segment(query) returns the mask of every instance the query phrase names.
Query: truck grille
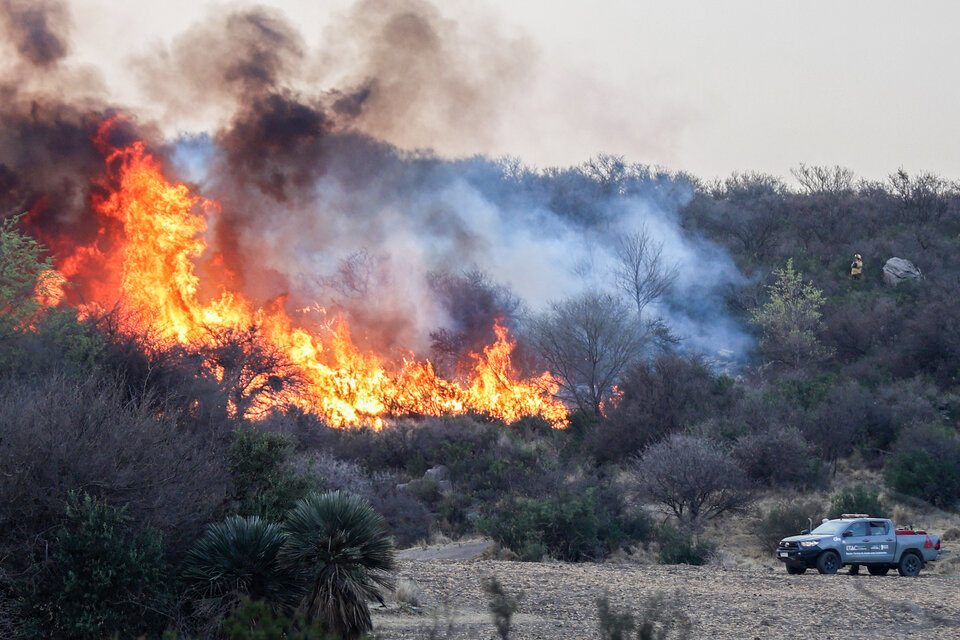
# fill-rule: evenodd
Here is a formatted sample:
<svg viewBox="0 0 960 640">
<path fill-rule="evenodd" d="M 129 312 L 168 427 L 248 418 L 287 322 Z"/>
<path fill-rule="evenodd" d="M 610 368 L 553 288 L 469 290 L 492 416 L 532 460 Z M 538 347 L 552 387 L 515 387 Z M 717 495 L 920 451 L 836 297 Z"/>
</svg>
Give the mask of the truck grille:
<svg viewBox="0 0 960 640">
<path fill-rule="evenodd" d="M 788 541 L 786 542 L 781 542 L 779 546 L 780 549 L 795 549 L 799 548 L 798 542 L 792 542 Z"/>
</svg>

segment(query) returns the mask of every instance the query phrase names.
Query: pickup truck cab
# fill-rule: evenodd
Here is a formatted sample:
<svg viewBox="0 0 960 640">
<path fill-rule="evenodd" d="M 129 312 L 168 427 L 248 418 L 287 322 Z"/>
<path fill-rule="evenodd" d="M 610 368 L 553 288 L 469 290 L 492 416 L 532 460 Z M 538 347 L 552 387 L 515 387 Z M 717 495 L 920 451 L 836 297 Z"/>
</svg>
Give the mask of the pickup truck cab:
<svg viewBox="0 0 960 640">
<path fill-rule="evenodd" d="M 852 574 L 858 573 L 860 565 L 865 565 L 871 575 L 886 575 L 891 568 L 896 568 L 901 576 L 916 576 L 927 562 L 935 561 L 941 553 L 939 536 L 909 529 L 897 529 L 891 520 L 883 518 L 872 518 L 865 514 L 844 514 L 838 519 L 827 520 L 811 531 L 803 531 L 801 535 L 785 538 L 778 544 L 777 557 L 785 564 L 788 574 L 802 574 L 809 568 L 815 568 L 822 574 L 834 574 L 843 566 L 850 565 Z"/>
</svg>

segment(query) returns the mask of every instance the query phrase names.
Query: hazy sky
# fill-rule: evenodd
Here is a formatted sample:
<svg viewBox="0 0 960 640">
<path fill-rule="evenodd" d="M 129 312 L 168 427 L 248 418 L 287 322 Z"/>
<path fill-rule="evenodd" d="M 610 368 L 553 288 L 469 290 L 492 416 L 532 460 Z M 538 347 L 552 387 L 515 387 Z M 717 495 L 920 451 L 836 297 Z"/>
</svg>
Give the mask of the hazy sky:
<svg viewBox="0 0 960 640">
<path fill-rule="evenodd" d="M 845 165 L 865 177 L 880 178 L 902 166 L 909 171 L 932 171 L 953 179 L 960 178 L 960 85 L 958 81 L 960 3 L 947 1 L 837 0 L 743 0 L 623 1 L 490 0 L 470 3 L 447 0 L 436 5 L 469 50 L 472 35 L 495 33 L 505 43 L 522 43 L 514 64 L 523 70 L 510 91 L 504 91 L 483 136 L 439 134 L 417 141 L 444 154 L 511 154 L 537 166 L 576 164 L 600 152 L 621 154 L 634 161 L 661 165 L 710 178 L 736 171 L 761 171 L 785 176 L 799 163 Z M 219 4 L 202 0 L 129 1 L 107 0 L 72 0 L 74 55 L 100 69 L 111 92 L 128 103 L 144 102 L 130 71 L 130 59 L 170 45 L 176 35 L 209 17 Z M 261 3 L 281 10 L 300 31 L 308 47 L 323 49 L 329 24 L 351 8 L 350 0 L 271 0 Z M 167 121 L 169 130 L 197 129 L 197 121 Z M 487 38 L 478 47 L 501 47 L 496 38 Z"/>
</svg>

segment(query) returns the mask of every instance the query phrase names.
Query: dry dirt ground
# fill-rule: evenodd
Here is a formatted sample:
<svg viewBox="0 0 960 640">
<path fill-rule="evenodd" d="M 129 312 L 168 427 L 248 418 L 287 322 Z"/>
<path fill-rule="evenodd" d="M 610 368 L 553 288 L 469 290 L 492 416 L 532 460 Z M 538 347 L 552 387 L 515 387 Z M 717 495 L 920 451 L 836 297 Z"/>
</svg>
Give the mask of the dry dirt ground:
<svg viewBox="0 0 960 640">
<path fill-rule="evenodd" d="M 385 608 L 373 607 L 375 634 L 383 640 L 424 638 L 497 639 L 481 584 L 487 576 L 496 575 L 508 593 L 525 593 L 510 636 L 514 640 L 574 640 L 599 638 L 595 600 L 606 591 L 613 605 L 638 613 L 645 599 L 657 591 L 677 592 L 694 626 L 693 638 L 765 639 L 814 637 L 818 640 L 868 638 L 872 640 L 914 637 L 960 640 L 960 576 L 924 572 L 917 578 L 900 578 L 895 571 L 885 577 L 846 575 L 822 576 L 813 571 L 801 576 L 788 576 L 782 567 L 769 566 L 760 568 L 665 566 L 620 562 L 595 564 L 532 563 L 469 558 L 476 548 L 441 552 L 461 559 L 436 559 L 434 551 L 401 555 L 398 577 L 419 590 L 420 607 L 391 603 Z M 439 633 L 431 637 L 430 628 L 435 625 Z"/>
</svg>

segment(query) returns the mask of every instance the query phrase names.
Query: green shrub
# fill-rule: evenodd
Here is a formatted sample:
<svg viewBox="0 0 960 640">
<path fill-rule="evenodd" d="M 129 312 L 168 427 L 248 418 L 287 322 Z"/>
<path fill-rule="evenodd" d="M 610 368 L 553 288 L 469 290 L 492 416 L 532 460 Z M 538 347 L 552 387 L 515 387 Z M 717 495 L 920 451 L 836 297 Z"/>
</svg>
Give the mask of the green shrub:
<svg viewBox="0 0 960 640">
<path fill-rule="evenodd" d="M 837 385 L 837 379 L 835 374 L 824 372 L 819 372 L 809 377 L 786 377 L 777 384 L 777 393 L 794 404 L 809 409 L 821 403 Z"/>
<path fill-rule="evenodd" d="M 921 499 L 943 508 L 950 508 L 960 502 L 960 440 L 950 432 L 939 428 L 916 427 L 902 436 L 895 447 L 894 454 L 887 464 L 885 472 L 887 483 L 892 489 Z"/>
<path fill-rule="evenodd" d="M 666 522 L 657 531 L 656 538 L 660 545 L 659 559 L 662 564 L 685 564 L 699 566 L 706 564 L 716 550 L 716 546 L 711 542 L 697 539 L 690 533 L 676 528 Z"/>
<path fill-rule="evenodd" d="M 611 508 L 604 499 L 602 491 L 597 487 L 583 488 L 565 488 L 555 495 L 543 498 L 509 496 L 497 502 L 479 524 L 480 530 L 516 553 L 525 561 L 538 561 L 545 555 L 567 561 L 599 560 L 607 556 L 619 545 L 647 539 L 651 528 L 648 518 L 642 515 L 630 515 Z"/>
<path fill-rule="evenodd" d="M 772 551 L 776 549 L 780 540 L 786 537 L 797 535 L 803 530 L 817 526 L 823 516 L 822 506 L 815 501 L 809 500 L 782 501 L 764 512 L 760 512 L 757 517 L 750 521 L 748 525 L 749 532 L 766 549 Z"/>
<path fill-rule="evenodd" d="M 300 616 L 289 617 L 276 611 L 266 603 L 244 598 L 224 621 L 222 629 L 223 636 L 229 640 L 325 640 L 331 637 L 322 632 L 317 623 L 308 623 Z"/>
<path fill-rule="evenodd" d="M 65 524 L 59 529 L 50 564 L 37 577 L 35 586 L 26 588 L 23 613 L 24 621 L 17 633 L 21 638 L 61 638 L 97 640 L 116 636 L 126 638 L 146 634 L 160 634 L 166 621 L 157 613 L 163 609 L 164 566 L 159 532 L 149 530 L 133 531 L 123 509 L 116 509 L 86 494 L 70 493 L 68 497 Z"/>
<path fill-rule="evenodd" d="M 831 497 L 831 504 L 829 512 L 829 518 L 838 518 L 845 513 L 860 513 L 867 514 L 873 517 L 886 517 L 886 511 L 883 507 L 879 498 L 879 490 L 868 485 L 860 484 L 850 488 L 844 488 L 834 493 Z"/>
<path fill-rule="evenodd" d="M 237 514 L 244 516 L 255 515 L 270 520 L 278 520 L 301 498 L 310 492 L 321 488 L 322 480 L 312 474 L 298 475 L 287 461 L 294 446 L 290 439 L 280 434 L 246 428 L 234 431 L 233 438 L 227 454 L 229 468 L 234 486 L 234 499 L 237 505 Z"/>
</svg>

